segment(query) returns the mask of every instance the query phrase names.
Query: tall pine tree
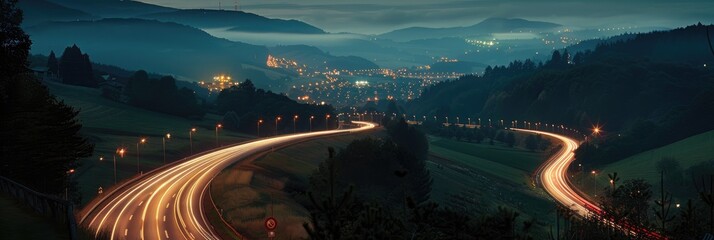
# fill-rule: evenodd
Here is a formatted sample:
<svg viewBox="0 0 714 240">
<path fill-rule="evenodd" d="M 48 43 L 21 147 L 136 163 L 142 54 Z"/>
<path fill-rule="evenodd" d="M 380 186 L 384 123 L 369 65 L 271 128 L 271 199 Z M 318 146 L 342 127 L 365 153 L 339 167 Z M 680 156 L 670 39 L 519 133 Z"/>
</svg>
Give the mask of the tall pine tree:
<svg viewBox="0 0 714 240">
<path fill-rule="evenodd" d="M 67 172 L 77 166 L 79 159 L 90 156 L 94 146 L 78 133 L 82 127 L 76 117 L 78 112 L 55 98 L 27 69 L 27 59 L 30 43 L 29 39 L 20 27 L 22 12 L 15 7 L 16 1 L 1 0 L 0 5 L 0 17 L 3 22 L 0 26 L 0 86 L 0 138 L 3 142 L 0 148 L 0 175 L 13 179 L 37 191 L 53 194 L 62 194 L 66 187 L 76 194 L 76 189 L 71 188 L 74 184 L 70 182 Z"/>
<path fill-rule="evenodd" d="M 66 48 L 61 57 L 59 65 L 59 73 L 65 84 L 92 87 L 97 87 L 98 83 L 93 77 L 91 64 L 88 55 L 81 52 L 80 48 L 74 45 Z"/>
<path fill-rule="evenodd" d="M 59 72 L 59 64 L 54 52 L 52 50 L 48 58 L 47 65 L 48 71 L 49 73 L 57 75 Z"/>
</svg>

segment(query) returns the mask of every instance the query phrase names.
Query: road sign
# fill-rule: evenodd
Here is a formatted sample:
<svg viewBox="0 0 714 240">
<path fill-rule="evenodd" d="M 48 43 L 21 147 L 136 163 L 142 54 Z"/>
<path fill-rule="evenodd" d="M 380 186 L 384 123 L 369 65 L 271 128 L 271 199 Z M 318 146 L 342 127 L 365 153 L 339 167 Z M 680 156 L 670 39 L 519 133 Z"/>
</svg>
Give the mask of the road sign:
<svg viewBox="0 0 714 240">
<path fill-rule="evenodd" d="M 277 227 L 277 221 L 276 219 L 272 217 L 268 217 L 265 221 L 264 225 L 268 231 L 271 231 L 276 229 Z"/>
</svg>

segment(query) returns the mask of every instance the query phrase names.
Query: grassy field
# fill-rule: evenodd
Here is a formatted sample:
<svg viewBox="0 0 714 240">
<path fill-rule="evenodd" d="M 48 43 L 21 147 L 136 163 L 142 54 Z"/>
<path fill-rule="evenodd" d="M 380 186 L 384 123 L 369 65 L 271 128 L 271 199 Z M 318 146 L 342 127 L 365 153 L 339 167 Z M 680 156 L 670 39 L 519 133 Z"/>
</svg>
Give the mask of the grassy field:
<svg viewBox="0 0 714 240">
<path fill-rule="evenodd" d="M 520 148 L 511 148 L 497 142 L 493 145 L 486 143 L 477 144 L 436 137 L 430 137 L 430 151 L 431 155 L 428 167 L 434 180 L 432 188 L 432 199 L 444 206 L 477 215 L 491 211 L 498 207 L 503 206 L 518 210 L 521 214 L 520 221 L 534 219 L 538 220 L 533 233 L 536 238 L 545 237 L 550 223 L 555 219 L 554 209 L 556 205 L 546 193 L 540 189 L 533 188 L 531 184 L 530 175 L 548 156 L 542 152 L 533 152 Z M 522 139 L 522 135 L 516 139 Z"/>
<path fill-rule="evenodd" d="M 495 145 L 466 143 L 430 136 L 431 155 L 427 166 L 433 176 L 432 199 L 444 206 L 477 214 L 492 210 L 499 206 L 505 206 L 521 210 L 521 220 L 528 220 L 535 217 L 554 218 L 553 209 L 555 205 L 543 191 L 530 188 L 528 175 L 547 157 L 544 153 L 530 152 L 523 149 L 506 147 L 499 143 Z M 295 184 L 305 187 L 309 176 L 319 163 L 327 157 L 326 147 L 331 146 L 338 148 L 343 147 L 353 140 L 367 136 L 383 136 L 384 133 L 369 133 L 310 141 L 275 151 L 250 163 L 239 163 L 224 171 L 213 181 L 212 192 L 217 205 L 224 210 L 224 215 L 238 231 L 250 237 L 259 237 L 265 234 L 261 224 L 270 211 L 271 202 L 274 214 L 280 222 L 280 232 L 289 235 L 285 238 L 305 237 L 302 223 L 308 220 L 309 213 L 298 203 L 304 200 L 304 196 L 287 194 L 284 190 Z M 538 234 L 544 234 L 548 222 L 544 219 L 536 226 Z"/>
<path fill-rule="evenodd" d="M 119 181 L 137 175 L 137 144 L 140 138 L 147 138 L 147 143 L 139 145 L 139 168 L 143 173 L 163 164 L 163 147 L 162 140 L 166 133 L 171 133 L 171 138 L 166 143 L 166 161 L 171 162 L 190 155 L 189 130 L 194 127 L 198 129 L 193 135 L 193 152 L 195 153 L 212 148 L 220 144 L 227 144 L 243 141 L 251 137 L 225 130 L 220 130 L 217 142 L 215 132 L 215 125 L 222 118 L 218 115 L 208 114 L 201 120 L 193 120 L 150 111 L 134 107 L 107 99 L 102 97 L 100 90 L 96 89 L 73 86 L 52 82 L 45 82 L 51 92 L 66 103 L 80 110 L 79 118 L 83 125 L 82 134 L 95 144 L 94 156 L 81 160 L 81 166 L 73 177 L 79 182 L 82 195 L 82 203 L 86 202 L 96 195 L 98 187 L 106 188 L 113 185 L 113 157 L 117 148 L 124 147 L 127 152 L 123 158 L 117 156 L 117 176 Z"/>
<path fill-rule="evenodd" d="M 684 170 L 705 161 L 714 160 L 714 131 L 708 132 L 693 136 L 665 146 L 647 151 L 610 164 L 601 170 L 605 173 L 618 172 L 622 179 L 630 179 L 641 178 L 653 183 L 659 182 L 660 175 L 656 167 L 658 162 L 663 158 L 675 158 Z"/>
<path fill-rule="evenodd" d="M 533 152 L 520 148 L 511 148 L 498 143 L 493 145 L 485 144 L 479 144 L 457 141 L 449 139 L 437 138 L 432 138 L 430 145 L 430 151 L 437 156 L 449 159 L 458 159 L 460 163 L 472 168 L 490 173 L 492 175 L 503 179 L 515 184 L 528 183 L 525 179 L 529 177 L 530 173 L 542 163 L 546 157 L 543 152 Z"/>
<path fill-rule="evenodd" d="M 46 218 L 36 214 L 31 210 L 19 204 L 14 200 L 3 195 L 0 195 L 0 223 L 0 231 L 2 235 L 1 239 L 7 240 L 22 239 L 68 239 L 69 235 L 66 229 Z"/>
<path fill-rule="evenodd" d="M 264 237 L 265 233 L 263 220 L 272 213 L 280 223 L 276 232 L 280 232 L 282 239 L 303 238 L 307 237 L 302 224 L 308 220 L 309 212 L 290 194 L 284 191 L 287 184 L 307 185 L 308 178 L 317 165 L 328 157 L 327 147 L 342 148 L 349 144 L 352 140 L 368 137 L 380 137 L 384 134 L 378 130 L 372 132 L 319 139 L 301 143 L 272 152 L 251 162 L 242 162 L 234 165 L 225 170 L 215 178 L 212 184 L 212 194 L 217 206 L 223 210 L 224 217 L 239 232 L 251 239 Z"/>
</svg>

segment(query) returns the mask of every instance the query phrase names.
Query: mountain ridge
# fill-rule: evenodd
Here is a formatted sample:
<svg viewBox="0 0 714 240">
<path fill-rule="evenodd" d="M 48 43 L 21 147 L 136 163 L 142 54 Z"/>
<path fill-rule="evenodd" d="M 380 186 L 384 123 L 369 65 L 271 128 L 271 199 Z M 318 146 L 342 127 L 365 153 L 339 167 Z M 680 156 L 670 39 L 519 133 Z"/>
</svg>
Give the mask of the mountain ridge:
<svg viewBox="0 0 714 240">
<path fill-rule="evenodd" d="M 301 21 L 291 19 L 289 20 L 268 18 L 263 16 L 252 13 L 240 11 L 214 10 L 200 9 L 187 9 L 167 12 L 156 13 L 138 16 L 140 18 L 175 22 L 188 25 L 199 28 L 227 28 L 231 31 L 261 32 L 298 33 L 307 34 L 325 34 L 323 30 Z"/>
<path fill-rule="evenodd" d="M 476 24 L 468 26 L 439 28 L 419 27 L 412 27 L 394 30 L 389 32 L 377 35 L 381 38 L 391 39 L 397 41 L 407 41 L 432 38 L 436 36 L 441 37 L 468 36 L 524 30 L 549 30 L 561 26 L 560 24 L 538 21 L 534 21 L 518 18 L 488 18 Z"/>
</svg>

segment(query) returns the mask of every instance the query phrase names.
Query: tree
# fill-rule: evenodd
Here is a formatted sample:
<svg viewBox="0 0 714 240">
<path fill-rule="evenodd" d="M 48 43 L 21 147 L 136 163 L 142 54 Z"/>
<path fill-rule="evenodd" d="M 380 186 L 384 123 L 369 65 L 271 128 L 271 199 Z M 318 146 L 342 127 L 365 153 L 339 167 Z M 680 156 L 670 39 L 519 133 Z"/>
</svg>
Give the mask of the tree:
<svg viewBox="0 0 714 240">
<path fill-rule="evenodd" d="M 525 146 L 528 150 L 533 151 L 535 151 L 538 147 L 538 141 L 534 135 L 529 134 L 524 141 Z"/>
<path fill-rule="evenodd" d="M 222 121 L 223 125 L 226 129 L 236 131 L 239 129 L 240 123 L 240 119 L 237 114 L 233 111 L 228 111 L 224 116 Z"/>
<path fill-rule="evenodd" d="M 0 67 L 0 127 L 0 138 L 3 142 L 0 152 L 0 175 L 13 179 L 37 191 L 52 194 L 60 194 L 68 187 L 74 199 L 79 200 L 73 183 L 69 179 L 67 170 L 77 168 L 79 159 L 90 156 L 93 150 L 93 145 L 80 135 L 81 125 L 77 119 L 78 112 L 52 96 L 47 88 L 29 72 L 26 66 L 29 47 L 29 40 L 20 27 L 21 19 L 21 12 L 15 8 L 16 1 L 0 1 L 2 24 L 0 30 L 2 63 Z"/>
<path fill-rule="evenodd" d="M 474 138 L 477 143 L 481 143 L 484 139 L 485 137 L 483 133 L 484 132 L 477 128 L 474 128 L 473 130 L 474 134 Z"/>
<path fill-rule="evenodd" d="M 97 82 L 93 77 L 92 68 L 91 63 L 87 54 L 83 54 L 79 48 L 75 45 L 67 47 L 60 58 L 59 69 L 60 76 L 65 84 L 91 87 L 95 87 L 99 84 Z"/>
<path fill-rule="evenodd" d="M 48 59 L 47 64 L 48 72 L 57 75 L 59 72 L 59 68 L 58 61 L 53 51 L 51 51 L 49 56 Z"/>
<path fill-rule="evenodd" d="M 27 61 L 30 47 L 32 43 L 28 35 L 21 29 L 20 25 L 22 21 L 23 15 L 21 10 L 16 8 L 17 0 L 4 0 L 0 2 L 0 31 L 0 76 L 3 82 L 8 81 L 14 76 L 26 72 L 28 63 Z"/>
<path fill-rule="evenodd" d="M 515 143 L 515 136 L 513 132 L 509 131 L 505 138 L 505 143 L 510 147 L 514 147 Z"/>
</svg>

